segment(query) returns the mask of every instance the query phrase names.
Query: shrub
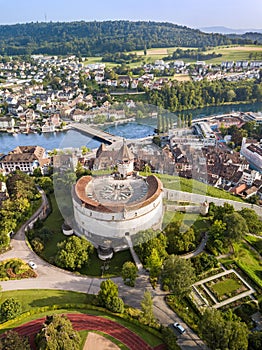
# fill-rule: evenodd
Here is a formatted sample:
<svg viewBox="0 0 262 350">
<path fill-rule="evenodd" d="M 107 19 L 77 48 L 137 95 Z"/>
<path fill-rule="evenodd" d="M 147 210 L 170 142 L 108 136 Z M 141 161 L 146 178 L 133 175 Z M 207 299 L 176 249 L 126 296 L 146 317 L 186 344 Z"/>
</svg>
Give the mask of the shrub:
<svg viewBox="0 0 262 350">
<path fill-rule="evenodd" d="M 116 296 L 113 296 L 106 304 L 106 308 L 111 311 L 115 313 L 123 313 L 124 311 L 124 303 L 122 299 Z"/>
<path fill-rule="evenodd" d="M 1 319 L 2 321 L 6 321 L 14 318 L 21 313 L 21 303 L 17 300 L 13 298 L 8 298 L 10 299 L 6 299 L 1 305 L 0 309 L 1 315 Z"/>
</svg>

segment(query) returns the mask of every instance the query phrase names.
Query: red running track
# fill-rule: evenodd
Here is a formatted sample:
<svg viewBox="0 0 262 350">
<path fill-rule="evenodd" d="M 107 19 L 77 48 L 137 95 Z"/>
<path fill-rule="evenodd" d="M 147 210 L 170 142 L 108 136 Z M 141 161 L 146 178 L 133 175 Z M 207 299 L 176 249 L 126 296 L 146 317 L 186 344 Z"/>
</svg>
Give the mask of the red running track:
<svg viewBox="0 0 262 350">
<path fill-rule="evenodd" d="M 76 331 L 89 330 L 100 331 L 109 335 L 118 340 L 122 343 L 126 345 L 130 350 L 165 350 L 166 348 L 164 344 L 162 344 L 154 348 L 150 346 L 142 339 L 135 333 L 131 331 L 125 327 L 115 322 L 102 317 L 90 315 L 82 314 L 68 314 L 67 316 L 72 323 L 73 327 Z M 35 335 L 39 332 L 46 318 L 40 318 L 42 319 L 35 320 L 22 325 L 14 329 L 18 334 L 29 337 L 30 343 L 33 349 L 35 349 L 34 340 Z"/>
</svg>

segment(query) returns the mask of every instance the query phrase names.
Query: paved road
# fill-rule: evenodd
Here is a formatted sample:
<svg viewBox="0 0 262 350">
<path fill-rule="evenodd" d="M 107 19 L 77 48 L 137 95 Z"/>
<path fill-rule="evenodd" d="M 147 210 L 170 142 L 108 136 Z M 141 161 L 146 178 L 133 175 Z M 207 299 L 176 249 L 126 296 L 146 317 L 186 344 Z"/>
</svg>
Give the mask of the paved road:
<svg viewBox="0 0 262 350">
<path fill-rule="evenodd" d="M 26 243 L 24 230 L 39 214 L 42 207 L 46 205 L 46 196 L 42 193 L 43 202 L 41 207 L 19 230 L 11 242 L 12 250 L 0 255 L 0 260 L 18 257 L 28 262 L 33 260 L 37 265 L 37 270 L 38 278 L 6 281 L 1 282 L 2 291 L 15 290 L 38 289 L 54 289 L 75 291 L 93 294 L 97 294 L 99 290 L 102 279 L 98 278 L 93 278 L 77 275 L 63 270 L 53 266 L 43 260 L 32 251 Z M 149 290 L 153 294 L 154 308 L 154 312 L 157 319 L 164 325 L 171 325 L 175 322 L 180 322 L 187 331 L 182 335 L 178 335 L 178 343 L 182 350 L 197 350 L 202 349 L 207 350 L 204 344 L 192 330 L 188 328 L 186 324 L 167 306 L 164 300 L 165 294 L 158 288 L 154 291 L 149 281 L 148 275 L 141 273 L 136 282 L 136 287 L 132 288 L 128 287 L 123 284 L 122 278 L 119 277 L 111 279 L 119 285 L 119 294 L 123 299 L 125 303 L 134 307 L 139 307 L 145 290 Z"/>
</svg>

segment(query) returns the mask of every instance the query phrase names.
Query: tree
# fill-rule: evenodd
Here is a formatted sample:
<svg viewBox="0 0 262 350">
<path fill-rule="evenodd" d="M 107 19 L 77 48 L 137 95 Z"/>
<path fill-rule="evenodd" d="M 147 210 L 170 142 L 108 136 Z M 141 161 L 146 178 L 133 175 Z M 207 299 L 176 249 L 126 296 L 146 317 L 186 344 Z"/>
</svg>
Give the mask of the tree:
<svg viewBox="0 0 262 350">
<path fill-rule="evenodd" d="M 219 266 L 218 260 L 212 255 L 207 254 L 207 253 L 204 252 L 191 259 L 193 265 L 195 269 L 196 274 L 199 275 L 206 271 Z"/>
<path fill-rule="evenodd" d="M 99 304 L 107 308 L 112 311 L 114 311 L 112 309 L 115 304 L 117 304 L 116 298 L 118 298 L 118 287 L 112 280 L 108 279 L 109 280 L 102 281 L 100 287 L 100 289 L 98 295 Z"/>
<path fill-rule="evenodd" d="M 20 336 L 17 332 L 13 331 L 8 331 L 5 336 L 5 337 L 0 339 L 0 349 L 3 350 L 16 350 L 21 349 L 26 350 L 30 350 L 31 348 L 28 341 L 27 337 Z"/>
<path fill-rule="evenodd" d="M 68 239 L 58 244 L 58 250 L 55 261 L 58 266 L 69 269 L 73 271 L 80 269 L 83 265 L 87 263 L 90 255 L 93 251 L 94 248 L 92 244 L 84 238 L 85 237 L 80 238 L 76 236 L 73 236 Z"/>
<path fill-rule="evenodd" d="M 67 350 L 80 350 L 80 337 L 78 333 L 74 330 L 72 325 L 69 319 L 64 315 L 53 315 L 51 316 L 47 316 L 45 322 L 42 327 L 40 331 L 36 336 L 36 342 L 38 350 L 58 350 L 62 349 Z"/>
<path fill-rule="evenodd" d="M 190 261 L 179 257 L 175 255 L 170 255 L 164 262 L 163 269 L 161 274 L 163 286 L 167 286 L 170 291 L 179 298 L 180 298 L 188 294 L 195 279 L 195 272 L 193 267 Z"/>
<path fill-rule="evenodd" d="M 216 220 L 221 220 L 223 221 L 225 215 L 227 214 L 231 214 L 234 212 L 234 208 L 233 205 L 226 203 L 225 202 L 223 206 L 217 206 L 213 203 L 211 201 L 209 208 L 209 216 L 212 223 Z"/>
<path fill-rule="evenodd" d="M 262 346 L 262 331 L 254 331 L 256 332 L 251 332 L 249 336 L 248 345 L 248 349 L 251 350 L 261 350 Z"/>
<path fill-rule="evenodd" d="M 124 304 L 123 300 L 119 297 L 117 296 L 115 296 L 110 299 L 110 301 L 106 304 L 106 308 L 111 311 L 115 313 L 123 313 L 124 311 Z"/>
<path fill-rule="evenodd" d="M 246 221 L 247 227 L 248 225 L 249 232 L 254 233 L 256 233 L 262 231 L 262 223 L 259 218 L 259 217 L 254 210 L 247 208 L 243 208 L 243 209 L 239 211 L 239 213 Z"/>
<path fill-rule="evenodd" d="M 152 325 L 155 321 L 155 318 L 153 312 L 153 302 L 151 294 L 147 289 L 144 293 L 144 296 L 141 302 L 141 307 L 142 313 L 140 319 L 141 322 L 148 325 Z"/>
<path fill-rule="evenodd" d="M 124 283 L 129 286 L 134 287 L 135 285 L 135 281 L 137 277 L 137 273 L 138 271 L 137 266 L 133 263 L 129 261 L 125 262 L 122 268 L 122 272 L 121 272 Z"/>
<path fill-rule="evenodd" d="M 2 321 L 6 321 L 14 318 L 20 314 L 22 310 L 21 308 L 21 304 L 19 300 L 12 298 L 8 298 L 10 299 L 6 299 L 1 305 L 0 308 L 0 312 Z"/>
<path fill-rule="evenodd" d="M 224 239 L 226 232 L 226 224 L 225 222 L 224 224 L 222 220 L 215 220 L 214 222 L 209 229 L 207 246 L 209 250 L 213 252 L 214 254 L 223 249 L 224 243 L 227 243 Z"/>
<path fill-rule="evenodd" d="M 7 248 L 9 246 L 10 242 L 10 237 L 8 233 L 4 232 L 1 230 L 3 232 L 0 232 L 0 249 Z M 0 230 L 1 228 L 2 224 L 1 226 L 0 224 Z M 11 231 L 10 229 L 9 233 Z"/>
<path fill-rule="evenodd" d="M 232 244 L 232 242 L 234 242 L 238 241 L 242 238 L 244 234 L 248 232 L 248 228 L 245 220 L 239 213 L 235 212 L 234 213 L 225 215 L 224 220 L 227 226 L 226 236 Z"/>
<path fill-rule="evenodd" d="M 77 179 L 81 178 L 83 176 L 87 175 L 91 175 L 91 171 L 89 169 L 85 169 L 80 162 L 78 162 L 76 168 L 75 172 L 76 174 Z"/>
<path fill-rule="evenodd" d="M 42 177 L 37 180 L 37 181 L 40 187 L 44 190 L 46 194 L 50 194 L 53 193 L 54 189 L 53 186 L 53 182 L 51 178 L 47 177 Z"/>
<path fill-rule="evenodd" d="M 144 265 L 145 265 L 146 261 L 146 259 L 150 256 L 153 249 L 155 248 L 158 252 L 159 258 L 164 259 L 167 255 L 166 249 L 167 243 L 167 239 L 165 235 L 161 232 L 150 229 L 145 231 L 140 231 L 135 237 L 135 242 L 134 243 L 135 249 L 141 260 Z"/>
<path fill-rule="evenodd" d="M 31 246 L 32 244 L 33 249 L 36 253 L 40 255 L 43 251 L 45 246 L 44 245 L 44 244 L 40 238 L 38 237 L 34 238 L 31 242 Z"/>
<path fill-rule="evenodd" d="M 180 221 L 178 222 L 172 222 L 166 227 L 165 232 L 167 236 L 167 252 L 170 254 L 175 254 L 188 252 L 189 250 L 193 250 L 195 247 L 195 233 L 193 227 L 189 227 L 185 225 Z"/>
<path fill-rule="evenodd" d="M 118 295 L 118 287 L 112 280 L 108 279 L 109 280 L 102 281 L 98 295 L 99 304 L 104 307 L 113 312 L 115 312 L 122 313 L 124 309 L 124 305 L 123 301 Z"/>
<path fill-rule="evenodd" d="M 158 250 L 155 248 L 153 248 L 151 254 L 147 257 L 146 261 L 145 266 L 149 271 L 151 279 L 152 278 L 158 278 L 160 274 L 163 263 L 163 259 L 159 256 Z"/>
<path fill-rule="evenodd" d="M 84 146 L 82 146 L 81 149 L 83 155 L 86 155 L 90 150 L 88 147 Z"/>
<path fill-rule="evenodd" d="M 207 343 L 211 350 L 223 349 L 234 350 L 247 350 L 248 346 L 248 336 L 249 332 L 247 327 L 244 322 L 240 322 L 239 318 L 232 313 L 226 313 L 223 315 L 219 310 L 213 309 L 206 309 L 199 325 L 200 330 L 203 338 Z"/>
<path fill-rule="evenodd" d="M 38 167 L 34 169 L 33 174 L 34 177 L 42 177 L 43 175 L 42 171 L 40 167 Z"/>
<path fill-rule="evenodd" d="M 226 345 L 224 333 L 225 331 L 224 326 L 225 328 L 224 320 L 220 312 L 215 309 L 210 308 L 212 309 L 206 309 L 204 313 L 200 323 L 199 324 L 199 328 L 203 338 L 207 343 L 208 345 L 211 350 L 222 349 L 226 349 L 225 345 Z"/>
</svg>

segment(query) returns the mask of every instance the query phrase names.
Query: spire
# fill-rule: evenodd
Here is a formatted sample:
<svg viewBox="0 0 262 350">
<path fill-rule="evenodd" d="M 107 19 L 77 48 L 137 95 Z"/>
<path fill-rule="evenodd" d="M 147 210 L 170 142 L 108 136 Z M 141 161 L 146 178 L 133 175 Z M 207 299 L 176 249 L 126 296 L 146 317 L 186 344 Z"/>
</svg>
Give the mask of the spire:
<svg viewBox="0 0 262 350">
<path fill-rule="evenodd" d="M 133 154 L 127 146 L 126 141 L 127 140 L 123 139 L 123 144 L 120 149 L 118 153 L 118 159 L 116 159 L 120 162 L 125 162 L 129 161 L 129 162 L 134 160 L 134 156 Z"/>
</svg>

